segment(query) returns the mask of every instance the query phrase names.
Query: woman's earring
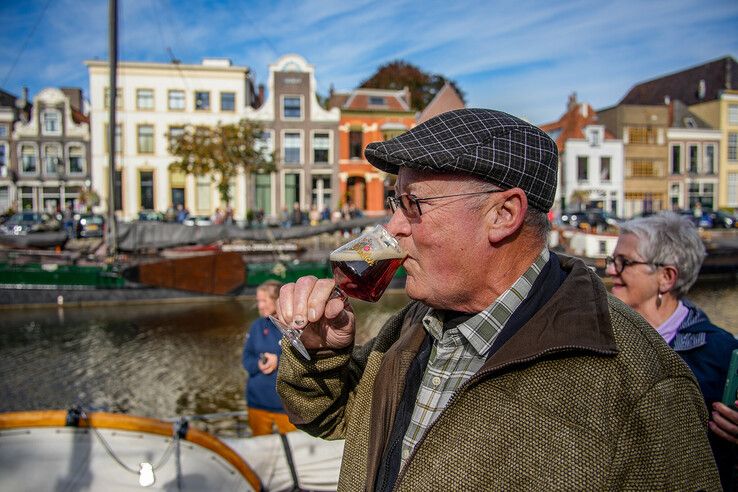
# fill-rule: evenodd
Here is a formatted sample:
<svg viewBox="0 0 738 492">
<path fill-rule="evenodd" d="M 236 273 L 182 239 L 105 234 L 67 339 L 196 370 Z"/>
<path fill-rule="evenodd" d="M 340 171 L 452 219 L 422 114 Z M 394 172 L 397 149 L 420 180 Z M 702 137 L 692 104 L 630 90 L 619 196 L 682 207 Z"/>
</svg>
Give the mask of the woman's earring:
<svg viewBox="0 0 738 492">
<path fill-rule="evenodd" d="M 662 304 L 663 295 L 659 290 L 656 300 L 656 306 L 658 310 L 660 308 Z"/>
</svg>

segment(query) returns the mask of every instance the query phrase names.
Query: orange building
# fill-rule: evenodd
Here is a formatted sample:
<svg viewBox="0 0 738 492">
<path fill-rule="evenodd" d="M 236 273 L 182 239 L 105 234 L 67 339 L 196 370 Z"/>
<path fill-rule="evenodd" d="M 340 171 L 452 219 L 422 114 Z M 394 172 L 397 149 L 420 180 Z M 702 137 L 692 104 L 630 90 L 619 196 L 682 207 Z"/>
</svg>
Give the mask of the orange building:
<svg viewBox="0 0 738 492">
<path fill-rule="evenodd" d="M 387 190 L 394 186 L 394 178 L 374 168 L 364 157 L 364 149 L 368 143 L 390 139 L 414 127 L 416 114 L 409 106 L 410 95 L 409 90 L 357 89 L 349 93 L 332 93 L 329 103 L 329 108 L 336 107 L 340 108 L 341 114 L 338 132 L 339 144 L 339 205 L 346 203 L 353 204 L 367 215 L 381 215 L 385 213 L 384 203 Z"/>
</svg>

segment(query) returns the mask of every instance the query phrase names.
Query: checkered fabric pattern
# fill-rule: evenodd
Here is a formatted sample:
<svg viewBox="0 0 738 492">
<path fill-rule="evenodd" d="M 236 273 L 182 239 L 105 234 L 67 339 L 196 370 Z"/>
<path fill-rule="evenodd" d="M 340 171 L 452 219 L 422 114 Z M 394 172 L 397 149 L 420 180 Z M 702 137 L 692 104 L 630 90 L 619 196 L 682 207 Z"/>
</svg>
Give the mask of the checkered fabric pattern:
<svg viewBox="0 0 738 492">
<path fill-rule="evenodd" d="M 528 295 L 533 284 L 548 261 L 550 254 L 546 247 L 534 262 L 518 280 L 486 309 L 454 328 L 443 331 L 443 320 L 431 309 L 423 319 L 424 326 L 433 338 L 433 345 L 428 364 L 424 373 L 409 426 L 403 439 L 401 457 L 403 467 L 421 437 L 447 405 L 458 388 L 469 379 L 482 367 L 495 340 L 514 312 Z"/>
<path fill-rule="evenodd" d="M 518 187 L 524 190 L 531 206 L 547 213 L 553 204 L 557 182 L 558 153 L 555 142 L 544 132 L 537 127 L 506 113 L 494 110 L 469 108 L 444 113 L 391 140 L 371 143 L 365 148 L 365 155 L 369 162 L 379 169 L 392 174 L 398 174 L 399 166 L 453 173 L 462 172 L 477 176 L 505 189 Z"/>
</svg>

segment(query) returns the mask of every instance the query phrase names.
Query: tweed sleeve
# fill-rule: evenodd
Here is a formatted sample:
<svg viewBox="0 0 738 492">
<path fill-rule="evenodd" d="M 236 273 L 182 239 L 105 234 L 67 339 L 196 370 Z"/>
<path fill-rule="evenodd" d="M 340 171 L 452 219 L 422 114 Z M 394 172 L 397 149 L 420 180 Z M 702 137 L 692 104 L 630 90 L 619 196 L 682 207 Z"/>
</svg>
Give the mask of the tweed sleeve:
<svg viewBox="0 0 738 492">
<path fill-rule="evenodd" d="M 636 404 L 619 435 L 616 448 L 609 488 L 623 490 L 694 490 L 717 491 L 721 490 L 719 478 L 707 437 L 707 416 L 703 400 L 695 381 L 691 378 L 679 376 L 664 379 L 655 384 Z"/>
<path fill-rule="evenodd" d="M 283 351 L 278 371 L 277 389 L 292 423 L 302 430 L 312 435 L 326 439 L 344 439 L 347 420 L 353 401 L 353 393 L 360 379 L 374 340 L 362 346 L 335 351 L 328 350 L 311 354 L 312 360 L 306 361 L 283 339 Z"/>
</svg>

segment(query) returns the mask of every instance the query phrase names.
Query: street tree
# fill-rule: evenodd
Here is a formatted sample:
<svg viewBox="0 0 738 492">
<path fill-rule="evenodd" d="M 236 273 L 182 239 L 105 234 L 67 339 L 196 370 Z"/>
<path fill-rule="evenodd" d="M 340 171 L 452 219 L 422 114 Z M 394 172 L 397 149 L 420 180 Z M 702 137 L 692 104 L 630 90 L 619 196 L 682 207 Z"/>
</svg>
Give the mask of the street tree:
<svg viewBox="0 0 738 492">
<path fill-rule="evenodd" d="M 169 152 L 177 159 L 169 165 L 171 170 L 197 176 L 209 176 L 216 185 L 222 202 L 230 205 L 231 198 L 230 194 L 231 184 L 241 171 L 247 174 L 272 172 L 274 168 L 273 155 L 266 151 L 265 142 L 262 138 L 263 130 L 260 124 L 243 119 L 237 123 L 229 124 L 218 123 L 215 127 L 189 125 L 182 133 L 175 135 L 169 134 Z"/>
<path fill-rule="evenodd" d="M 395 60 L 379 67 L 375 73 L 361 84 L 360 88 L 372 88 L 401 90 L 407 86 L 411 95 L 410 105 L 414 110 L 421 111 L 430 103 L 446 82 L 450 83 L 465 103 L 465 93 L 461 91 L 456 82 L 442 75 L 425 72 L 418 67 L 402 60 Z"/>
</svg>

